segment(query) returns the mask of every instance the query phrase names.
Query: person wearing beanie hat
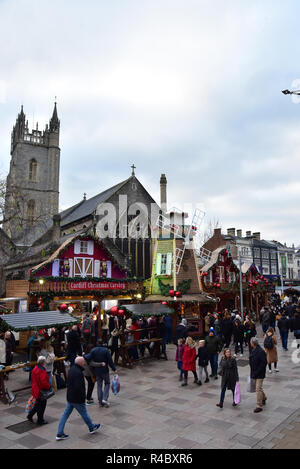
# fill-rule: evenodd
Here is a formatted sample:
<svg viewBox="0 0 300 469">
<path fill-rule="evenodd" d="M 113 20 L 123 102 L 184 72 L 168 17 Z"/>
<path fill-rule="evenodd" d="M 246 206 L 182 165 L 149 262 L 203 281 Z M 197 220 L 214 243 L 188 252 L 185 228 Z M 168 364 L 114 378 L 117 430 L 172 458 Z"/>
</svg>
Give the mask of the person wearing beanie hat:
<svg viewBox="0 0 300 469">
<path fill-rule="evenodd" d="M 205 339 L 206 345 L 208 352 L 209 356 L 209 360 L 211 367 L 211 374 L 210 376 L 216 378 L 214 379 L 218 379 L 217 370 L 218 372 L 218 355 L 222 349 L 223 344 L 222 343 L 221 339 L 217 336 L 215 335 L 214 330 L 215 329 L 211 328 L 208 335 Z"/>
</svg>

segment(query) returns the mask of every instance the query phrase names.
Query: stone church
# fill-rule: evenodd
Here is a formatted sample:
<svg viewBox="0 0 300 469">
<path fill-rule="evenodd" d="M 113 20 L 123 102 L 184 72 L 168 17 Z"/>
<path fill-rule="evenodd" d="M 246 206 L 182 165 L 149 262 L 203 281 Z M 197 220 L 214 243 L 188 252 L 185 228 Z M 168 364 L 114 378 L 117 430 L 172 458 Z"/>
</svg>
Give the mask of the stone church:
<svg viewBox="0 0 300 469">
<path fill-rule="evenodd" d="M 167 180 L 164 174 L 160 178 L 161 199 L 159 206 L 136 177 L 134 164 L 130 177 L 110 188 L 104 190 L 88 200 L 84 194 L 84 198 L 71 207 L 59 213 L 59 184 L 61 151 L 59 146 L 60 134 L 60 124 L 56 103 L 49 123 L 43 131 L 39 130 L 37 125 L 35 130 L 29 131 L 28 124 L 22 107 L 12 132 L 10 170 L 7 179 L 7 190 L 5 210 L 5 222 L 0 235 L 10 239 L 14 247 L 13 254 L 4 267 L 4 275 L 6 279 L 15 279 L 24 280 L 29 278 L 31 268 L 46 259 L 71 236 L 89 234 L 104 240 L 107 247 L 113 255 L 123 262 L 124 267 L 133 276 L 148 279 L 151 274 L 154 242 L 157 235 L 152 229 L 159 214 L 166 211 Z"/>
</svg>

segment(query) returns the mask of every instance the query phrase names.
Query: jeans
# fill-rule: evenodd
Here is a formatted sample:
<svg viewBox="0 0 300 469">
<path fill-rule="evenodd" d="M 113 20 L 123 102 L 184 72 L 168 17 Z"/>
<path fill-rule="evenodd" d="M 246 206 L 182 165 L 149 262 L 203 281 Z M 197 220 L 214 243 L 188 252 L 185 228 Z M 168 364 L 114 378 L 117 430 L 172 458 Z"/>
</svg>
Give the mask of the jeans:
<svg viewBox="0 0 300 469">
<path fill-rule="evenodd" d="M 180 372 L 180 377 L 182 377 L 184 373 L 182 369 L 182 361 L 177 361 L 177 367 Z"/>
<path fill-rule="evenodd" d="M 103 400 L 106 401 L 108 400 L 110 387 L 110 381 L 109 372 L 105 374 L 100 376 L 95 377 L 97 378 L 97 391 L 99 404 L 101 405 Z M 103 382 L 104 384 L 104 391 L 103 388 Z"/>
<path fill-rule="evenodd" d="M 280 331 L 281 339 L 283 348 L 286 350 L 287 350 L 288 340 L 289 332 L 287 331 Z"/>
<path fill-rule="evenodd" d="M 221 391 L 220 402 L 221 403 L 223 404 L 225 397 L 227 386 L 225 385 L 222 389 Z M 234 400 L 234 391 L 232 391 L 233 397 Z"/>
<path fill-rule="evenodd" d="M 87 401 L 90 401 L 92 397 L 92 395 L 94 388 L 94 384 L 95 384 L 92 379 L 91 376 L 85 376 L 86 380 L 88 384 L 87 395 L 86 397 Z"/>
<path fill-rule="evenodd" d="M 243 354 L 243 341 L 236 341 L 235 344 L 235 353 L 237 356 L 239 349 L 239 344 L 240 346 L 241 354 Z"/>
<path fill-rule="evenodd" d="M 208 373 L 207 366 L 199 366 L 199 381 L 203 382 L 202 381 L 203 375 L 203 370 L 204 370 L 206 377 L 207 380 L 209 376 Z"/>
<path fill-rule="evenodd" d="M 217 376 L 218 366 L 218 355 L 217 353 L 215 354 L 209 354 L 209 359 L 211 367 L 211 371 L 213 376 Z"/>
<path fill-rule="evenodd" d="M 76 409 L 87 425 L 90 431 L 94 428 L 94 424 L 91 419 L 87 411 L 86 405 L 85 403 L 81 404 L 71 403 L 67 402 L 67 406 L 60 420 L 58 428 L 58 435 L 62 435 L 64 432 L 64 428 L 66 423 L 74 408 Z"/>
</svg>

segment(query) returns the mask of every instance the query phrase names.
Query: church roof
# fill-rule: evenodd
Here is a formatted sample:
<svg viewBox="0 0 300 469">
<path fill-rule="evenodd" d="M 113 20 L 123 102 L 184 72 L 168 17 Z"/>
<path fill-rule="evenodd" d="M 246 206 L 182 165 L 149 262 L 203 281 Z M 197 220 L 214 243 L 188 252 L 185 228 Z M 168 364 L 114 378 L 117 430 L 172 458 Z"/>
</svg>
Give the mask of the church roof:
<svg viewBox="0 0 300 469">
<path fill-rule="evenodd" d="M 73 206 L 60 213 L 61 217 L 61 227 L 65 226 L 74 222 L 75 221 L 85 218 L 91 215 L 98 206 L 100 204 L 105 202 L 126 183 L 130 178 L 114 186 L 91 198 L 86 200 L 85 199 Z"/>
</svg>

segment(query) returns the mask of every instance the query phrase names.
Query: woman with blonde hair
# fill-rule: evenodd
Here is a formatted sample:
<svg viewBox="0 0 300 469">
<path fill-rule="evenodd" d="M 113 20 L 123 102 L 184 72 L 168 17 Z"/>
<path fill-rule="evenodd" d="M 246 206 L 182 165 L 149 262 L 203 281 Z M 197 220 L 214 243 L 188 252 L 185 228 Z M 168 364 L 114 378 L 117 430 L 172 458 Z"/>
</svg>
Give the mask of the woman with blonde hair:
<svg viewBox="0 0 300 469">
<path fill-rule="evenodd" d="M 197 354 L 196 349 L 196 344 L 190 336 L 188 337 L 187 337 L 183 353 L 182 360 L 182 368 L 184 376 L 184 381 L 181 386 L 187 386 L 188 382 L 188 371 L 192 372 L 194 376 L 194 383 L 198 383 L 198 377 L 196 371 L 196 358 Z"/>
</svg>

